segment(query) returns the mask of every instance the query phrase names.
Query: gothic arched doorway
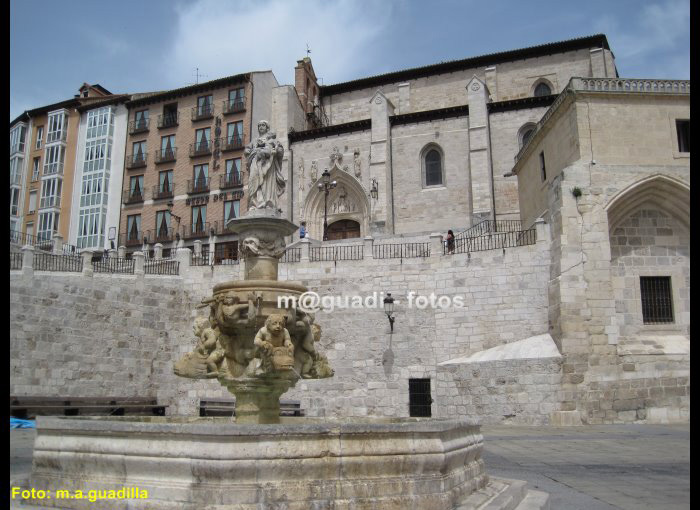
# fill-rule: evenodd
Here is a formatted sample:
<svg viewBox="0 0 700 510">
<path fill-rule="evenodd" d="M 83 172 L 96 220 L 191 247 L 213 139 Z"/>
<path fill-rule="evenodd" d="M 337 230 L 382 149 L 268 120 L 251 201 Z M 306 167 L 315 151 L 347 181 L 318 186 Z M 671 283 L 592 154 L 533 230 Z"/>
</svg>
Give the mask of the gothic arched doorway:
<svg viewBox="0 0 700 510">
<path fill-rule="evenodd" d="M 360 225 L 357 221 L 351 220 L 339 220 L 328 226 L 327 233 L 327 240 L 333 240 L 355 238 L 359 238 L 361 235 Z"/>
</svg>

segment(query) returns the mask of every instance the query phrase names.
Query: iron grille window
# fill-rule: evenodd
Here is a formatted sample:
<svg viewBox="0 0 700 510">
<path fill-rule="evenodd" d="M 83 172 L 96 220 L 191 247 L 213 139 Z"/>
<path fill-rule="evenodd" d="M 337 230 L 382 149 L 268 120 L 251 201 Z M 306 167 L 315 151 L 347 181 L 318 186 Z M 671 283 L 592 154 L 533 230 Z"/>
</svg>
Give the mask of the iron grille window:
<svg viewBox="0 0 700 510">
<path fill-rule="evenodd" d="M 430 391 L 430 379 L 409 379 L 409 412 L 411 417 L 431 417 L 431 403 L 433 402 Z"/>
<path fill-rule="evenodd" d="M 671 284 L 671 278 L 667 276 L 663 277 L 640 277 L 640 284 L 642 307 L 643 322 L 646 324 L 651 324 L 670 323 L 674 322 L 672 301 Z"/>
</svg>

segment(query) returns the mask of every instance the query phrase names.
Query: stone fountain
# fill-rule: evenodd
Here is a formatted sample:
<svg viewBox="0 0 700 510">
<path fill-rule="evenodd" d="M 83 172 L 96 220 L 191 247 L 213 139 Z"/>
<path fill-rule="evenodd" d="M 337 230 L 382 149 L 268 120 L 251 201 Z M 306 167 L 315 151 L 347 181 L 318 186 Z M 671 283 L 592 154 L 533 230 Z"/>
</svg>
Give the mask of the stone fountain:
<svg viewBox="0 0 700 510">
<path fill-rule="evenodd" d="M 99 499 L 100 508 L 215 510 L 345 510 L 406 509 L 451 510 L 515 508 L 525 494 L 523 482 L 488 479 L 481 456 L 483 438 L 475 421 L 408 418 L 350 419 L 339 421 L 279 416 L 279 398 L 301 378 L 325 378 L 334 375 L 326 357 L 315 348 L 321 332 L 312 315 L 290 305 L 281 307 L 279 296 L 299 297 L 307 289 L 298 283 L 277 281 L 277 264 L 285 249 L 284 237 L 295 231 L 297 226 L 282 217 L 276 203 L 285 187 L 280 167 L 283 149 L 264 120 L 258 125 L 260 137 L 245 149 L 249 174 L 249 209 L 244 217 L 230 221 L 226 227 L 238 233 L 245 266 L 243 280 L 216 284 L 211 295 L 197 306 L 210 312 L 195 319 L 196 348 L 177 362 L 173 370 L 181 377 L 215 379 L 236 397 L 235 419 L 186 417 L 39 418 L 30 487 L 43 490 L 100 491 L 131 489 L 123 499 Z M 93 501 L 73 498 L 40 501 L 41 505 L 71 508 L 92 508 Z"/>
</svg>

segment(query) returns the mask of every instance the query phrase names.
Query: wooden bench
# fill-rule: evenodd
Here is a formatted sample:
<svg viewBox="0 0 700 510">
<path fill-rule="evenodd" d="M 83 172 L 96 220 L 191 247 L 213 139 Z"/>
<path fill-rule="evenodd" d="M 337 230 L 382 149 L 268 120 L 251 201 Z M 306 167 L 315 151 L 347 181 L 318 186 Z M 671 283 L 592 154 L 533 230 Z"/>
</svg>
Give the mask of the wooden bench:
<svg viewBox="0 0 700 510">
<path fill-rule="evenodd" d="M 199 412 L 200 416 L 235 416 L 235 399 L 201 399 L 200 402 Z M 280 400 L 280 416 L 305 416 L 305 411 L 300 406 L 300 402 L 293 400 L 283 400 Z"/>
<path fill-rule="evenodd" d="M 155 398 L 128 397 L 124 398 L 116 397 L 46 397 L 32 396 L 24 397 L 10 396 L 10 415 L 19 418 L 32 418 L 38 415 L 58 415 L 69 416 L 110 415 L 115 416 L 147 414 L 149 415 L 164 416 L 167 406 L 159 405 Z"/>
</svg>

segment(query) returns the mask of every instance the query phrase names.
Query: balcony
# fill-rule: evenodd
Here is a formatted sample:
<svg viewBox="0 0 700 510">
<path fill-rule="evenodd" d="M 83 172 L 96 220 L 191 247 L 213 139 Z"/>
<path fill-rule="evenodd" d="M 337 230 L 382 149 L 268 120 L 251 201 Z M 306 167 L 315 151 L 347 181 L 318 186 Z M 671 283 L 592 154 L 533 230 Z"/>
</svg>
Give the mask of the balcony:
<svg viewBox="0 0 700 510">
<path fill-rule="evenodd" d="M 206 192 L 210 191 L 210 178 L 199 178 L 195 180 L 188 180 L 187 193 L 190 194 Z"/>
<path fill-rule="evenodd" d="M 212 226 L 209 222 L 204 222 L 188 225 L 183 225 L 183 237 L 186 239 L 208 237 L 210 234 L 210 230 Z"/>
<path fill-rule="evenodd" d="M 189 156 L 192 158 L 200 156 L 211 155 L 212 151 L 212 144 L 210 140 L 205 140 L 198 143 L 190 144 Z"/>
<path fill-rule="evenodd" d="M 172 227 L 170 228 L 165 228 L 155 229 L 148 232 L 147 237 L 149 242 L 156 243 L 162 243 L 171 242 L 175 240 L 175 231 Z"/>
<path fill-rule="evenodd" d="M 244 100 L 225 100 L 223 103 L 223 114 L 228 114 L 241 112 L 245 111 L 245 104 Z"/>
<path fill-rule="evenodd" d="M 156 151 L 155 156 L 155 162 L 156 164 L 168 162 L 172 162 L 176 161 L 177 153 L 177 147 L 163 149 Z"/>
<path fill-rule="evenodd" d="M 142 232 L 124 232 L 120 234 L 120 239 L 121 243 L 128 247 L 135 246 L 142 246 L 143 242 Z"/>
<path fill-rule="evenodd" d="M 143 202 L 144 200 L 144 195 L 142 191 L 137 191 L 125 190 L 123 193 L 123 202 L 125 205 Z"/>
<path fill-rule="evenodd" d="M 161 188 L 161 186 L 157 185 L 153 187 L 152 195 L 152 199 L 155 200 L 170 198 L 173 198 L 174 194 L 173 189 L 174 191 L 174 183 L 172 183 L 167 187 Z"/>
<path fill-rule="evenodd" d="M 226 189 L 231 188 L 238 187 L 242 186 L 242 182 L 241 175 L 236 173 L 233 173 L 229 175 L 220 175 L 220 189 Z"/>
<path fill-rule="evenodd" d="M 25 142 L 21 141 L 10 146 L 10 156 L 11 156 L 17 153 L 23 153 L 25 148 Z"/>
<path fill-rule="evenodd" d="M 207 104 L 199 106 L 192 108 L 192 121 L 197 121 L 202 120 L 209 119 L 213 118 L 214 108 L 212 104 Z"/>
<path fill-rule="evenodd" d="M 221 151 L 223 152 L 235 150 L 243 148 L 243 140 L 242 136 L 235 135 L 223 138 L 220 139 L 221 143 Z"/>
<path fill-rule="evenodd" d="M 46 144 L 57 142 L 66 142 L 67 136 L 67 131 L 63 130 L 62 131 L 54 132 L 48 132 L 46 140 Z"/>
<path fill-rule="evenodd" d="M 129 122 L 129 134 L 132 135 L 139 133 L 148 132 L 149 130 L 149 118 L 143 118 L 138 120 L 132 121 Z"/>
<path fill-rule="evenodd" d="M 127 157 L 127 161 L 126 165 L 127 169 L 133 169 L 138 168 L 145 167 L 147 163 L 147 153 L 142 153 L 132 154 Z"/>
<path fill-rule="evenodd" d="M 160 129 L 178 126 L 179 122 L 179 112 L 174 112 L 170 113 L 166 113 L 158 116 L 158 128 Z"/>
</svg>

